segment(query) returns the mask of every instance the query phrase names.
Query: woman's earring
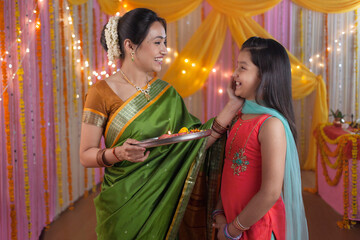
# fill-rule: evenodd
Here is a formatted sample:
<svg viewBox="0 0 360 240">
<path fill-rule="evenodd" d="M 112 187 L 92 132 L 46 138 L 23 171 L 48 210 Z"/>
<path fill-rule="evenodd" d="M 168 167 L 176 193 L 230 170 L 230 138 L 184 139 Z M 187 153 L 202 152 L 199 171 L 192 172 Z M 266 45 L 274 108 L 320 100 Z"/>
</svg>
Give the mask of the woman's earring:
<svg viewBox="0 0 360 240">
<path fill-rule="evenodd" d="M 131 60 L 134 61 L 134 54 L 136 53 L 132 52 L 131 53 Z"/>
</svg>

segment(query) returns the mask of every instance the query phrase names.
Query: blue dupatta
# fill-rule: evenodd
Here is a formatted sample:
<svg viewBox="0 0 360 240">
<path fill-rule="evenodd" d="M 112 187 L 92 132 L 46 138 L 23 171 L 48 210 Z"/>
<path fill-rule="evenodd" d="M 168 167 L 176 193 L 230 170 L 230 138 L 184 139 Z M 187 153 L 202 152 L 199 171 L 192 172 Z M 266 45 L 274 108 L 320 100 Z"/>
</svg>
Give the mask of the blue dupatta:
<svg viewBox="0 0 360 240">
<path fill-rule="evenodd" d="M 246 100 L 242 110 L 243 114 L 269 114 L 279 119 L 283 124 L 285 129 L 287 145 L 286 156 L 284 179 L 284 184 L 282 193 L 282 197 L 284 201 L 286 214 L 286 239 L 288 240 L 292 239 L 297 240 L 308 240 L 308 233 L 307 222 L 305 214 L 302 196 L 301 178 L 299 160 L 298 154 L 295 142 L 287 120 L 284 116 L 274 109 L 262 106 L 252 101 Z"/>
</svg>

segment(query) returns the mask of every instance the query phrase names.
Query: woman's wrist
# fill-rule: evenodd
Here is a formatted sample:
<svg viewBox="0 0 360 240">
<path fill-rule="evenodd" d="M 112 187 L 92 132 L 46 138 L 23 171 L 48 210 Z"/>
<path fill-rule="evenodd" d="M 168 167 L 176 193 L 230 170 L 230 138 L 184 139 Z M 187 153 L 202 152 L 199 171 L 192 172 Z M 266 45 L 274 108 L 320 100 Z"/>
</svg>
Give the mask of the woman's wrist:
<svg viewBox="0 0 360 240">
<path fill-rule="evenodd" d="M 119 162 L 123 161 L 116 151 L 117 147 L 115 147 L 112 149 L 112 153 L 113 155 L 117 161 L 118 162 Z"/>
</svg>

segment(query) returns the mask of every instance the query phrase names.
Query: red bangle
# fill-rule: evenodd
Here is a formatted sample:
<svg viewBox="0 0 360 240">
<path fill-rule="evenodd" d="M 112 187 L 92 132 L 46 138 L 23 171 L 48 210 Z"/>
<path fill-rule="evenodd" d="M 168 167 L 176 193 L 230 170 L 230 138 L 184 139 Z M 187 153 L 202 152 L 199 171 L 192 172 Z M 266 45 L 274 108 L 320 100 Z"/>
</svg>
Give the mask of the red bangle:
<svg viewBox="0 0 360 240">
<path fill-rule="evenodd" d="M 113 154 L 119 162 L 123 160 L 120 159 L 119 158 L 116 154 L 115 151 L 116 147 L 114 147 L 112 151 Z"/>
</svg>

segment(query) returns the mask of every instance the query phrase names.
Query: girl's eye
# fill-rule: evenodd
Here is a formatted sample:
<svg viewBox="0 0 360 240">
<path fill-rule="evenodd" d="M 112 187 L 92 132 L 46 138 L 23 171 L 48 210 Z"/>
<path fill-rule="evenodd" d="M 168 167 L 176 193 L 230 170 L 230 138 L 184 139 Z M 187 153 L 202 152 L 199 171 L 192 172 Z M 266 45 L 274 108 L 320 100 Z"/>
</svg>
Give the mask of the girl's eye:
<svg viewBox="0 0 360 240">
<path fill-rule="evenodd" d="M 245 69 L 242 65 L 241 68 L 242 70 L 246 70 L 246 67 Z"/>
<path fill-rule="evenodd" d="M 164 45 L 167 46 L 167 41 L 166 42 L 165 40 Z"/>
<path fill-rule="evenodd" d="M 155 42 L 156 45 L 160 45 L 162 43 L 160 42 Z"/>
</svg>

